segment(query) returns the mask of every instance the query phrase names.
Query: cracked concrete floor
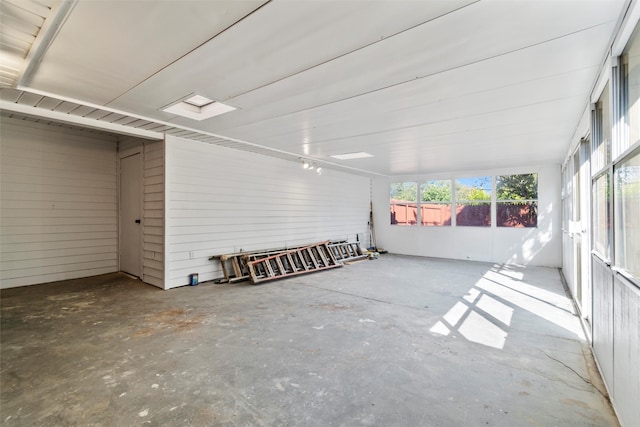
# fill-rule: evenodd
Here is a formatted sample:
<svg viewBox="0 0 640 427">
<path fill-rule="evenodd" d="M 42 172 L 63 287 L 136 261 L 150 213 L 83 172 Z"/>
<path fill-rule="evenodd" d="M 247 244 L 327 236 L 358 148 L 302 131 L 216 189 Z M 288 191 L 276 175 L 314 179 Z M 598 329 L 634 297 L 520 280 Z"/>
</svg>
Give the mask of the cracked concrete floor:
<svg viewBox="0 0 640 427">
<path fill-rule="evenodd" d="M 1 291 L 0 423 L 7 426 L 95 425 L 266 426 L 618 426 L 607 400 L 570 301 L 566 298 L 557 269 L 503 266 L 483 263 L 391 255 L 384 255 L 380 259 L 360 262 L 341 268 L 261 285 L 204 283 L 163 292 L 119 273 Z"/>
</svg>

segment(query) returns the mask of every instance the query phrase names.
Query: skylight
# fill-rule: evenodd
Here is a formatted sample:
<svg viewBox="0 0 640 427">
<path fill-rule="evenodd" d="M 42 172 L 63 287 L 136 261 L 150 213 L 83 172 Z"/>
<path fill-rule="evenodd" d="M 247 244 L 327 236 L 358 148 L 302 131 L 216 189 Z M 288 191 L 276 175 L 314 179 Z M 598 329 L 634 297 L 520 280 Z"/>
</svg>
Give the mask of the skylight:
<svg viewBox="0 0 640 427">
<path fill-rule="evenodd" d="M 365 152 L 354 152 L 352 153 L 347 153 L 333 155 L 329 156 L 340 160 L 347 160 L 363 158 L 373 157 L 373 155 Z"/>
<path fill-rule="evenodd" d="M 235 110 L 236 108 L 210 99 L 200 95 L 194 95 L 188 98 L 187 98 L 182 101 L 163 109 L 163 111 L 200 121 Z"/>
<path fill-rule="evenodd" d="M 202 107 L 212 103 L 215 102 L 215 101 L 200 95 L 195 95 L 191 97 L 184 100 L 183 102 L 199 107 Z"/>
</svg>

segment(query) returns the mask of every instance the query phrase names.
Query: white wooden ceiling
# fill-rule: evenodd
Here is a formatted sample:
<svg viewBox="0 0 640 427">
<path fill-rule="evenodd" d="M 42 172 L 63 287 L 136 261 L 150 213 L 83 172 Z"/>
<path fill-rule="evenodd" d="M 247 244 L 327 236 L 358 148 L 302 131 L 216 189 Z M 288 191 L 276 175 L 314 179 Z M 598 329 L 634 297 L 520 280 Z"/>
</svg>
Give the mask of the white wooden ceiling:
<svg viewBox="0 0 640 427">
<path fill-rule="evenodd" d="M 170 1 L 79 0 L 58 11 L 53 5 L 47 20 L 57 22 L 37 37 L 48 42 L 34 55 L 26 55 L 14 82 L 4 82 L 2 108 L 26 104 L 31 115 L 47 108 L 50 115 L 74 104 L 73 114 L 107 123 L 171 133 L 292 159 L 304 157 L 382 175 L 405 175 L 561 162 L 584 109 L 619 20 L 628 4 L 628 0 L 585 0 L 295 1 Z M 234 106 L 236 110 L 201 122 L 162 112 L 164 106 L 195 93 Z M 375 157 L 340 161 L 329 155 L 365 151 Z M 2 0 L 2 15 L 8 7 L 25 0 Z"/>
</svg>

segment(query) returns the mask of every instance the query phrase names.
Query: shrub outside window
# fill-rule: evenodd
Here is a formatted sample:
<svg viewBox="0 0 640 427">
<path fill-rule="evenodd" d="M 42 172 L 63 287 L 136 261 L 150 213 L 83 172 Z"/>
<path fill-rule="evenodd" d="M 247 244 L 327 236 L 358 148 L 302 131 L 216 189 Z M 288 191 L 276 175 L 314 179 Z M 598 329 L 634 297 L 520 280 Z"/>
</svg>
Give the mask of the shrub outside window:
<svg viewBox="0 0 640 427">
<path fill-rule="evenodd" d="M 491 176 L 483 176 L 470 178 L 456 179 L 456 226 L 491 226 Z"/>
<path fill-rule="evenodd" d="M 636 151 L 632 157 L 616 165 L 614 175 L 615 227 L 615 264 L 626 271 L 640 281 L 640 151 Z"/>
<path fill-rule="evenodd" d="M 402 182 L 400 183 L 392 183 L 390 186 L 390 221 L 391 225 L 416 225 L 418 220 L 417 197 L 417 182 Z"/>
<path fill-rule="evenodd" d="M 497 227 L 513 227 L 517 228 L 530 227 L 537 227 L 538 203 L 538 176 L 534 173 L 529 174 L 507 175 L 496 177 L 496 199 Z"/>
<path fill-rule="evenodd" d="M 431 180 L 421 184 L 421 193 L 420 216 L 422 225 L 431 226 L 450 226 L 452 219 L 452 193 L 451 180 Z"/>
</svg>

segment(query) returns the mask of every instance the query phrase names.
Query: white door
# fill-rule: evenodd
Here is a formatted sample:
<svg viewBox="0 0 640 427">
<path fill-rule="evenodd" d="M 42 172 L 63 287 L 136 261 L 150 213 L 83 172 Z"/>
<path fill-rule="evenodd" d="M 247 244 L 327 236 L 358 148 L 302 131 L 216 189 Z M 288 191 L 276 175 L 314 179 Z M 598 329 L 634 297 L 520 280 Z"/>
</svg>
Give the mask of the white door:
<svg viewBox="0 0 640 427">
<path fill-rule="evenodd" d="M 590 259 L 590 246 L 588 230 L 587 226 L 589 222 L 589 210 L 590 156 L 590 144 L 588 138 L 584 138 L 578 148 L 573 155 L 573 168 L 574 172 L 573 183 L 573 218 L 574 224 L 572 237 L 573 241 L 574 271 L 574 287 L 573 294 L 581 312 L 582 317 L 590 321 L 591 317 L 591 304 L 590 271 L 589 267 Z"/>
<path fill-rule="evenodd" d="M 142 161 L 140 153 L 121 159 L 120 164 L 120 249 L 120 270 L 141 278 L 142 268 L 142 199 L 143 195 L 142 186 Z"/>
<path fill-rule="evenodd" d="M 580 257 L 580 280 L 579 284 L 580 288 L 580 298 L 581 314 L 587 321 L 591 322 L 592 312 L 591 275 L 590 271 L 591 251 L 591 245 L 589 232 L 590 210 L 591 203 L 590 198 L 591 182 L 590 155 L 591 149 L 590 140 L 590 136 L 582 140 L 579 148 L 580 158 L 580 186 L 579 190 L 581 194 L 579 204 L 575 208 L 580 210 L 581 225 L 579 230 L 580 236 L 580 247 L 577 252 L 576 256 Z"/>
</svg>

